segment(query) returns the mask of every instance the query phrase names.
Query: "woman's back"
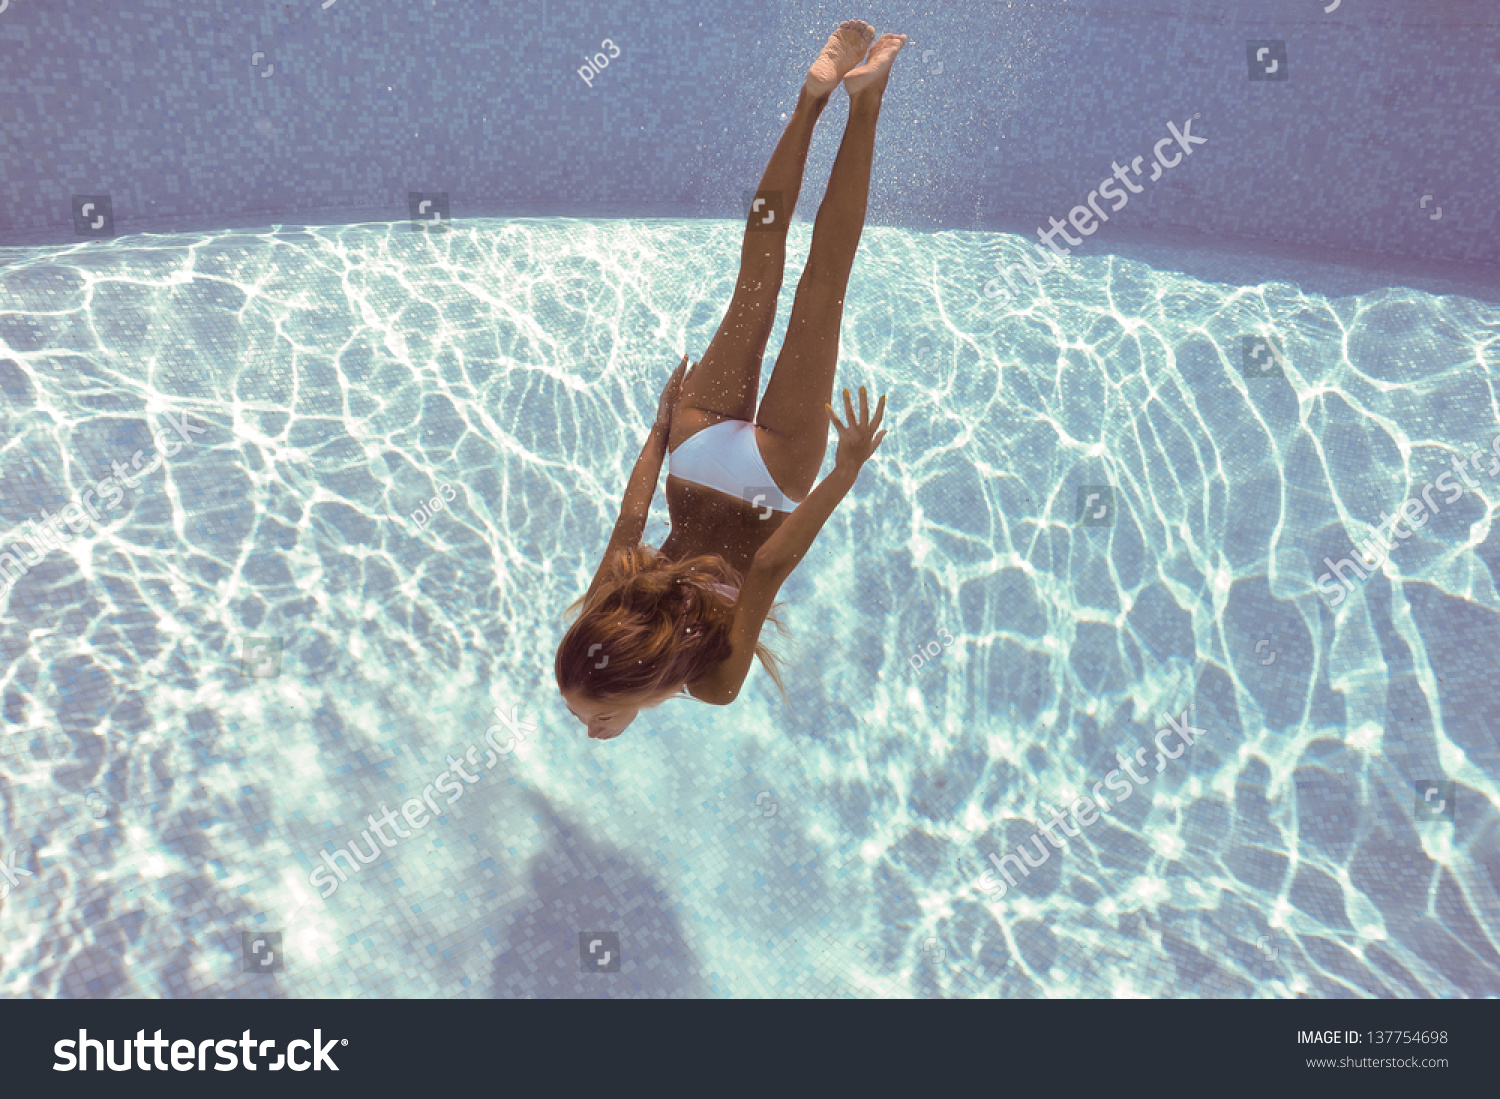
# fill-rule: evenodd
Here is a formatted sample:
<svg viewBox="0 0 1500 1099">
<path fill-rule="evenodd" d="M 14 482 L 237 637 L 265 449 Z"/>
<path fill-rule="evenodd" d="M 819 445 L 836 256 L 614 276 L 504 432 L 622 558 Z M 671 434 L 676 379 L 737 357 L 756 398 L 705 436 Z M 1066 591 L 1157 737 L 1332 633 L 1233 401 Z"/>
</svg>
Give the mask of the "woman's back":
<svg viewBox="0 0 1500 1099">
<path fill-rule="evenodd" d="M 658 551 L 665 560 L 676 561 L 707 554 L 719 555 L 742 576 L 747 573 L 757 550 L 786 520 L 785 512 L 771 512 L 765 519 L 766 509 L 756 509 L 723 493 L 669 475 L 665 491 L 672 530 Z"/>
</svg>

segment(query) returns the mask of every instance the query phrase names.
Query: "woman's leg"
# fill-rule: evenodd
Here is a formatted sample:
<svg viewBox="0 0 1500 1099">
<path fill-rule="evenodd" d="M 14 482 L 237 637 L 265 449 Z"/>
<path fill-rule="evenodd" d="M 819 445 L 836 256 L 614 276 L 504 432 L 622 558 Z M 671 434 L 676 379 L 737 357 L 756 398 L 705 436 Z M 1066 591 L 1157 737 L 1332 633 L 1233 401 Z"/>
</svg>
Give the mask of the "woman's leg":
<svg viewBox="0 0 1500 1099">
<path fill-rule="evenodd" d="M 786 337 L 756 417 L 758 442 L 770 473 L 785 493 L 800 500 L 810 491 L 826 454 L 829 420 L 825 406 L 832 398 L 844 296 L 863 227 L 871 173 L 876 125 L 891 65 L 907 38 L 887 33 L 875 43 L 865 64 L 850 72 L 845 83 L 850 92 L 850 116 L 815 223 L 808 261 L 798 284 Z"/>
<path fill-rule="evenodd" d="M 742 245 L 738 280 L 729 306 L 712 342 L 684 382 L 669 441 L 673 449 L 686 437 L 726 417 L 747 420 L 754 418 L 761 361 L 774 322 L 778 296 L 782 285 L 787 229 L 798 198 L 814 125 L 838 83 L 862 61 L 875 35 L 872 27 L 855 19 L 841 24 L 811 67 L 793 112 L 759 183 L 756 195 L 768 200 L 750 213 Z M 769 225 L 764 223 L 768 211 L 775 216 Z"/>
</svg>

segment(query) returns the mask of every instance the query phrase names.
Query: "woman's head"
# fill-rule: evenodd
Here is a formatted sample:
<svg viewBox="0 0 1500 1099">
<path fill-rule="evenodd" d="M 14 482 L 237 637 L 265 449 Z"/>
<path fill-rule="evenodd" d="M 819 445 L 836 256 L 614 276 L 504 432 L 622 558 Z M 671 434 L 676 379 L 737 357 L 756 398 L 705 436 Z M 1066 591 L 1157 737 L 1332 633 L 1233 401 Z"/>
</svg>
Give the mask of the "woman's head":
<svg viewBox="0 0 1500 1099">
<path fill-rule="evenodd" d="M 730 656 L 729 628 L 733 620 L 733 601 L 714 589 L 716 584 L 738 585 L 741 577 L 719 556 L 709 555 L 678 562 L 663 561 L 649 547 L 638 546 L 611 554 L 595 589 L 568 609 L 583 607 L 558 647 L 554 668 L 557 685 L 571 712 L 586 725 L 593 739 L 610 739 L 619 734 L 641 710 L 661 704 Z M 757 651 L 766 662 L 770 652 L 757 644 Z"/>
<path fill-rule="evenodd" d="M 613 701 L 602 701 L 577 691 L 563 691 L 563 698 L 570 712 L 586 725 L 590 739 L 606 740 L 616 738 L 634 719 L 640 710 L 653 708 L 677 693 L 673 691 L 637 699 L 621 699 Z"/>
</svg>

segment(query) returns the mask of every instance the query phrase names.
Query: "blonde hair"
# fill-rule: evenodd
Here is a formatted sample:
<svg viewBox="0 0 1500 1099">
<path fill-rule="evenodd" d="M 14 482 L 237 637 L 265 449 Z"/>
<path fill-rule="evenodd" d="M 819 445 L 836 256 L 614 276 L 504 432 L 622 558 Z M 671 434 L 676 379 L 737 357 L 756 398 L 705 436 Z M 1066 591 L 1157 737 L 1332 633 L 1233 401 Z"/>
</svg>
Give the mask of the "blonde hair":
<svg viewBox="0 0 1500 1099">
<path fill-rule="evenodd" d="M 601 567 L 602 578 L 594 589 L 569 605 L 565 614 L 580 613 L 559 644 L 553 668 L 560 691 L 578 693 L 602 702 L 637 703 L 695 681 L 732 655 L 729 632 L 734 616 L 732 601 L 713 587 L 719 583 L 739 588 L 743 579 L 719 554 L 702 555 L 676 562 L 666 560 L 649 546 L 640 545 L 609 554 Z M 789 705 L 777 658 L 767 645 L 757 640 L 755 653 Z M 773 611 L 766 619 L 786 633 Z"/>
</svg>

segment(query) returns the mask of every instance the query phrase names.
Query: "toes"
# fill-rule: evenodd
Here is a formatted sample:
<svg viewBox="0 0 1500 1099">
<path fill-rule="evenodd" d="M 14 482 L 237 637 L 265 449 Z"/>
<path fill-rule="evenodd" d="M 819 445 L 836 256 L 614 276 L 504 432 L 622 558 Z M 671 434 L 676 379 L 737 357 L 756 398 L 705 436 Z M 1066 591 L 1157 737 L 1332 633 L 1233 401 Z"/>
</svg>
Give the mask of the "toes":
<svg viewBox="0 0 1500 1099">
<path fill-rule="evenodd" d="M 839 51 L 842 55 L 841 62 L 856 66 L 865 55 L 876 38 L 875 29 L 863 21 L 853 20 L 844 22 L 835 32 L 829 46 L 837 43 Z"/>
<path fill-rule="evenodd" d="M 849 20 L 841 23 L 838 30 L 843 31 L 853 31 L 868 43 L 874 40 L 876 32 L 872 26 L 863 20 Z"/>
</svg>

